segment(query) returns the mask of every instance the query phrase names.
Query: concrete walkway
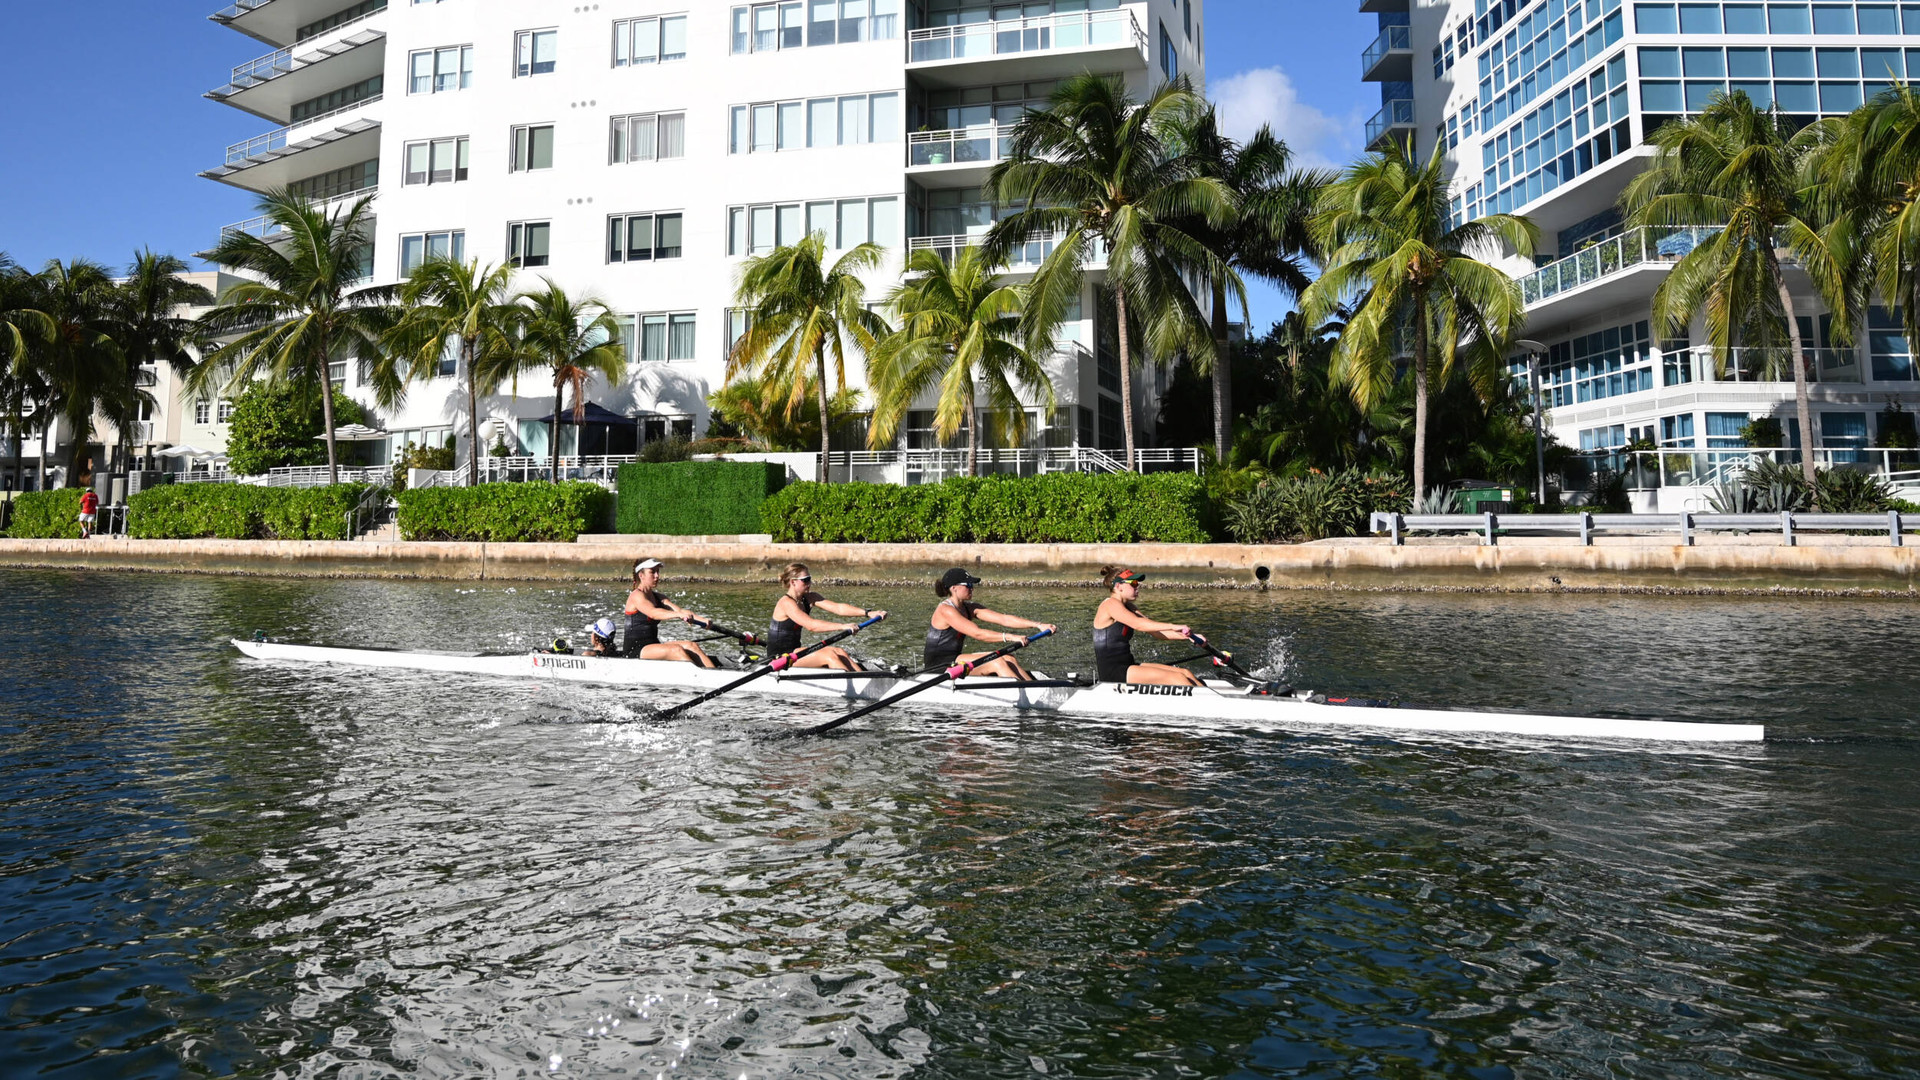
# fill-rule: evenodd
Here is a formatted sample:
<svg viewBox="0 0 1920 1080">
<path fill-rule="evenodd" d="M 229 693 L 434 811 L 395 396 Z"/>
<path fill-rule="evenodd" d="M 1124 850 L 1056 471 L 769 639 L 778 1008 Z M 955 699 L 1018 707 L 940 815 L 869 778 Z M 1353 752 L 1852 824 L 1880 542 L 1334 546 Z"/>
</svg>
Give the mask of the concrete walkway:
<svg viewBox="0 0 1920 1080">
<path fill-rule="evenodd" d="M 1088 584 L 1107 562 L 1152 570 L 1162 582 L 1199 587 L 1258 587 L 1263 567 L 1270 587 L 1387 590 L 1456 589 L 1497 591 L 1638 590 L 1769 592 L 1782 589 L 1920 595 L 1920 547 L 1895 547 L 1864 537 L 1816 537 L 1790 549 L 1767 537 L 1715 537 L 1688 548 L 1664 538 L 1610 538 L 1587 548 L 1563 538 L 1506 539 L 1497 547 L 1481 546 L 1470 538 L 1423 539 L 1400 547 L 1374 537 L 1294 545 L 850 544 L 773 544 L 760 537 L 689 538 L 597 536 L 572 545 L 341 541 L 0 540 L 0 567 L 334 577 L 481 580 L 625 581 L 633 559 L 646 555 L 666 561 L 669 580 L 771 580 L 787 562 L 806 562 L 823 581 L 922 583 L 946 566 L 962 565 L 1001 582 Z"/>
</svg>

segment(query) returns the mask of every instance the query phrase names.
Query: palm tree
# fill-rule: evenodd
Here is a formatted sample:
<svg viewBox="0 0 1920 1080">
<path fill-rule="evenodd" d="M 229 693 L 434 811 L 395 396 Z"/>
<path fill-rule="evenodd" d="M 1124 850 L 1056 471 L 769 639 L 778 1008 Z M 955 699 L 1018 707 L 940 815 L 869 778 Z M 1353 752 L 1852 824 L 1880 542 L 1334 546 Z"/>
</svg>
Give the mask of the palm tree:
<svg viewBox="0 0 1920 1080">
<path fill-rule="evenodd" d="M 1218 179 L 1234 195 L 1237 206 L 1229 221 L 1217 227 L 1201 216 L 1180 225 L 1222 262 L 1238 271 L 1262 278 L 1298 299 L 1310 283 L 1307 264 L 1315 249 L 1309 225 L 1317 193 L 1335 178 L 1328 172 L 1292 169 L 1292 150 L 1265 124 L 1243 145 L 1221 133 L 1215 107 L 1209 104 L 1201 113 L 1184 117 L 1174 128 L 1180 152 L 1192 157 L 1203 174 Z M 1215 444 L 1217 461 L 1227 461 L 1233 424 L 1228 281 L 1210 277 Z"/>
<path fill-rule="evenodd" d="M 550 478 L 557 483 L 559 471 L 558 427 L 564 389 L 572 387 L 575 425 L 585 421 L 585 384 L 595 373 L 614 384 L 626 376 L 626 356 L 620 340 L 620 326 L 604 302 L 593 296 L 572 300 L 560 286 L 543 277 L 544 289 L 522 292 L 517 299 L 529 309 L 520 328 L 519 347 L 513 354 L 516 367 L 535 368 L 551 374 L 554 390 L 554 412 L 549 422 Z"/>
<path fill-rule="evenodd" d="M 1901 82 L 1883 92 L 1847 117 L 1822 121 L 1825 146 L 1814 156 L 1818 184 L 1811 193 L 1826 211 L 1829 243 L 1841 254 L 1857 304 L 1863 309 L 1876 293 L 1900 311 L 1907 340 L 1920 342 L 1920 96 L 1910 83 Z"/>
<path fill-rule="evenodd" d="M 194 321 L 180 313 L 184 307 L 212 305 L 213 297 L 209 290 L 182 277 L 189 265 L 179 258 L 143 250 L 137 253 L 114 297 L 113 333 L 121 349 L 126 383 L 123 402 L 135 408 L 125 416 L 112 416 L 119 431 L 122 461 L 132 462 L 133 426 L 138 417 L 138 405 L 154 400 L 139 384 L 142 366 L 164 362 L 180 375 L 189 373 L 196 362 L 188 347 L 199 331 Z"/>
<path fill-rule="evenodd" d="M 329 215 L 297 195 L 283 191 L 270 194 L 258 206 L 273 224 L 276 242 L 242 232 L 225 235 L 210 260 L 252 277 L 228 288 L 198 321 L 209 339 L 230 339 L 210 352 L 184 379 L 188 394 L 236 393 L 257 379 L 307 386 L 321 397 L 330 482 L 338 482 L 338 460 L 329 365 L 355 356 L 375 362 L 377 399 L 386 407 L 398 402 L 403 390 L 385 363 L 382 342 L 394 319 L 390 287 L 360 287 L 373 249 L 368 219 L 371 196 Z"/>
<path fill-rule="evenodd" d="M 411 359 L 411 376 L 424 378 L 433 374 L 450 348 L 458 350 L 457 372 L 466 388 L 470 441 L 468 485 L 478 485 L 480 456 L 479 397 L 497 387 L 507 367 L 505 360 L 513 351 L 517 324 L 527 315 L 527 309 L 513 302 L 511 291 L 514 268 L 506 264 L 482 267 L 477 259 L 462 263 L 447 259 L 430 259 L 414 269 L 399 290 L 405 314 L 388 339 L 397 354 Z"/>
<path fill-rule="evenodd" d="M 1015 442 L 1024 439 L 1026 422 L 1022 394 L 1043 400 L 1050 418 L 1054 408 L 1054 387 L 1045 367 L 1021 346 L 1019 319 L 1025 290 L 1002 281 L 979 247 L 966 247 L 950 265 L 939 253 L 925 248 L 911 253 L 906 276 L 885 301 L 899 328 L 881 341 L 871 357 L 870 380 L 875 392 L 874 420 L 869 435 L 869 447 L 890 446 L 902 419 L 920 397 L 938 388 L 934 433 L 943 442 L 952 439 L 963 425 L 969 430 L 968 476 L 976 475 L 981 423 L 975 407 L 978 386 L 984 383 L 989 409 L 1002 419 Z"/>
<path fill-rule="evenodd" d="M 126 392 L 121 354 L 112 332 L 113 281 L 105 267 L 86 260 L 52 261 L 28 282 L 31 307 L 46 316 L 48 335 L 28 347 L 28 363 L 34 367 L 45 390 L 37 413 L 42 432 L 41 485 L 44 489 L 45 462 L 53 419 L 63 419 L 72 437 L 67 484 L 75 485 L 86 468 L 96 409 L 114 414 L 125 407 L 121 399 Z"/>
<path fill-rule="evenodd" d="M 1364 412 L 1391 394 L 1404 334 L 1410 329 L 1414 398 L 1413 483 L 1417 498 L 1425 492 L 1429 384 L 1436 362 L 1444 381 L 1463 346 L 1468 351 L 1476 384 L 1490 394 L 1501 377 L 1507 346 L 1524 327 L 1524 303 L 1517 281 L 1475 255 L 1495 255 L 1502 245 L 1523 257 L 1532 255 L 1538 231 L 1526 218 L 1496 213 L 1454 226 L 1449 219 L 1449 189 L 1440 147 L 1421 165 L 1397 141 L 1351 165 L 1321 193 L 1312 225 L 1316 240 L 1328 254 L 1324 272 L 1304 293 L 1302 307 L 1308 323 L 1321 323 L 1349 299 L 1358 299 L 1331 358 L 1334 381 L 1345 387 Z"/>
<path fill-rule="evenodd" d="M 1009 156 L 990 171 L 982 192 L 999 206 L 1019 208 L 991 228 L 984 245 L 990 261 L 1003 265 L 1017 246 L 1039 239 L 1056 243 L 1033 276 L 1023 314 L 1023 335 L 1030 352 L 1047 355 L 1067 309 L 1080 295 L 1085 265 L 1105 249 L 1118 346 L 1127 468 L 1136 464 L 1130 330 L 1136 320 L 1145 334 L 1148 357 L 1166 361 L 1184 349 L 1201 365 L 1213 364 L 1215 348 L 1207 320 L 1184 282 L 1183 273 L 1198 272 L 1245 298 L 1238 274 L 1180 224 L 1197 218 L 1220 228 L 1232 220 L 1236 198 L 1220 179 L 1202 174 L 1195 158 L 1177 153 L 1177 123 L 1204 106 L 1183 77 L 1165 85 L 1137 104 L 1118 79 L 1084 73 L 1059 84 L 1044 111 L 1029 111 L 1013 128 Z"/>
<path fill-rule="evenodd" d="M 794 244 L 748 260 L 741 269 L 736 300 L 745 311 L 748 325 L 728 356 L 727 380 L 742 374 L 753 374 L 771 389 L 784 390 L 790 412 L 812 389 L 822 416 L 817 480 L 827 482 L 832 427 L 826 362 L 831 355 L 836 388 L 846 388 L 846 358 L 849 345 L 870 356 L 879 338 L 887 333 L 886 323 L 866 307 L 866 290 L 860 276 L 879 267 L 885 250 L 870 242 L 857 245 L 827 268 L 825 234 L 817 231 Z"/>
<path fill-rule="evenodd" d="M 1804 350 L 1780 256 L 1782 246 L 1799 262 L 1833 315 L 1837 334 L 1848 340 L 1852 321 L 1847 274 L 1823 235 L 1816 194 L 1808 178 L 1822 139 L 1820 127 L 1796 133 L 1785 115 L 1757 107 L 1742 91 L 1715 96 L 1700 114 L 1666 124 L 1649 137 L 1657 152 L 1648 169 L 1629 183 L 1620 198 L 1634 226 L 1717 228 L 1675 264 L 1653 296 L 1653 317 L 1667 334 L 1684 334 L 1696 310 L 1703 315 L 1709 344 L 1724 358 L 1737 339 L 1745 345 L 1777 346 L 1784 332 L 1794 379 L 1802 446 L 1802 472 L 1810 491 L 1815 481 L 1810 402 Z"/>
<path fill-rule="evenodd" d="M 27 422 L 27 402 L 41 399 L 44 390 L 33 367 L 29 345 L 47 341 L 52 335 L 52 323 L 43 313 L 31 307 L 32 279 L 5 253 L 0 251 L 0 421 L 7 429 L 10 466 L 18 471 L 22 463 L 23 429 Z"/>
</svg>

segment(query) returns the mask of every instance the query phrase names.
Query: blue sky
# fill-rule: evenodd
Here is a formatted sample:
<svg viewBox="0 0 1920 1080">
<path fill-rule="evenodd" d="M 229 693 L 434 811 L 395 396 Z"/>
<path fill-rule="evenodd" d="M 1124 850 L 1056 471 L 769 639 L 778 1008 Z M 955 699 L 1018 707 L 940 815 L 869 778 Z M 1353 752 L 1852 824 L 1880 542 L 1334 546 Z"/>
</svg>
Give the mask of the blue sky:
<svg viewBox="0 0 1920 1080">
<path fill-rule="evenodd" d="M 268 130 L 264 121 L 202 98 L 231 67 L 267 51 L 265 45 L 206 20 L 220 0 L 91 0 L 10 5 L 7 20 L 11 41 L 35 44 L 10 51 L 0 127 L 0 249 L 32 269 L 53 258 L 89 257 L 119 268 L 142 246 L 188 257 L 216 241 L 220 226 L 252 216 L 252 195 L 197 176 L 221 161 L 225 147 Z M 1339 163 L 1358 151 L 1361 126 L 1378 107 L 1378 87 L 1358 82 L 1358 56 L 1372 36 L 1355 0 L 1207 0 L 1208 85 L 1233 129 L 1245 132 L 1270 121 L 1309 164 Z M 1254 291 L 1254 324 L 1258 332 L 1288 309 L 1287 301 L 1270 290 Z"/>
</svg>

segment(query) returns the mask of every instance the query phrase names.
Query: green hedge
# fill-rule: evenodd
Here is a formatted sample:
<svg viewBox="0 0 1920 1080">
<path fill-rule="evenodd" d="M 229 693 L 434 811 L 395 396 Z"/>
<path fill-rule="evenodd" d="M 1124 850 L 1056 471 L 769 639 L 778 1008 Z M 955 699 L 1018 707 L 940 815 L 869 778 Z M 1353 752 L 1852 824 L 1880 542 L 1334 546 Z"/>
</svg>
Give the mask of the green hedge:
<svg viewBox="0 0 1920 1080">
<path fill-rule="evenodd" d="M 1200 477 L 1184 473 L 1095 475 L 1062 473 L 1032 478 L 992 477 L 951 479 L 940 484 L 907 487 L 860 483 L 791 485 L 767 500 L 762 509 L 763 529 L 777 542 L 1007 542 L 1126 543 L 1137 542 L 1208 543 L 1209 504 Z"/>
<path fill-rule="evenodd" d="M 78 522 L 81 488 L 16 493 L 13 497 L 11 519 L 7 534 L 16 539 L 79 539 L 81 535 Z"/>
<path fill-rule="evenodd" d="M 497 483 L 461 488 L 429 488 L 399 492 L 398 530 L 405 540 L 502 542 L 572 542 L 580 533 L 602 530 L 613 509 L 613 494 L 597 484 L 576 481 L 557 484 L 547 482 Z"/>
<path fill-rule="evenodd" d="M 649 533 L 679 535 L 739 534 L 761 532 L 762 504 L 785 486 L 786 466 L 763 462 L 684 462 L 624 465 L 617 471 L 618 501 L 616 531 L 623 533 Z"/>
<path fill-rule="evenodd" d="M 129 501 L 128 534 L 139 539 L 205 539 L 349 540 L 347 515 L 367 491 L 368 484 L 349 483 L 311 488 L 274 488 L 236 484 L 166 484 L 137 493 Z"/>
</svg>

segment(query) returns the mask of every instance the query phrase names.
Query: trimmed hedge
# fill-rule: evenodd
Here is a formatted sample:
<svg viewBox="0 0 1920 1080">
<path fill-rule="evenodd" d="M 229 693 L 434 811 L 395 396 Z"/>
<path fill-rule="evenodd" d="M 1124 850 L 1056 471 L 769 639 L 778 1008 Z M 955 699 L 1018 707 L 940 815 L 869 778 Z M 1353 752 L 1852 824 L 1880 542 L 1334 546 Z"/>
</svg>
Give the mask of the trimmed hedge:
<svg viewBox="0 0 1920 1080">
<path fill-rule="evenodd" d="M 11 519 L 7 534 L 16 539 L 79 539 L 81 535 L 78 522 L 80 500 L 83 489 L 73 488 L 16 493 L 12 499 Z"/>
<path fill-rule="evenodd" d="M 368 489 L 368 484 L 349 483 L 311 488 L 272 488 L 249 485 L 197 483 L 164 485 L 141 491 L 129 500 L 128 535 L 141 539 L 200 539 L 349 540 L 347 515 Z"/>
<path fill-rule="evenodd" d="M 1208 543 L 1209 506 L 1201 478 L 1187 473 L 1105 474 L 1060 473 L 1037 477 L 954 478 L 937 485 L 907 486 L 859 483 L 796 483 L 768 499 L 762 508 L 763 529 L 777 542 L 1118 543 L 1147 542 Z"/>
<path fill-rule="evenodd" d="M 597 484 L 579 481 L 558 483 L 543 482 L 497 483 L 459 488 L 426 488 L 397 493 L 399 533 L 405 540 L 500 542 L 573 542 L 581 533 L 601 530 L 613 510 L 613 494 Z"/>
<path fill-rule="evenodd" d="M 618 499 L 616 531 L 622 533 L 649 533 L 679 535 L 739 534 L 761 532 L 762 504 L 786 485 L 786 466 L 763 462 L 690 461 L 654 464 L 642 463 L 621 466 L 617 473 Z"/>
</svg>

